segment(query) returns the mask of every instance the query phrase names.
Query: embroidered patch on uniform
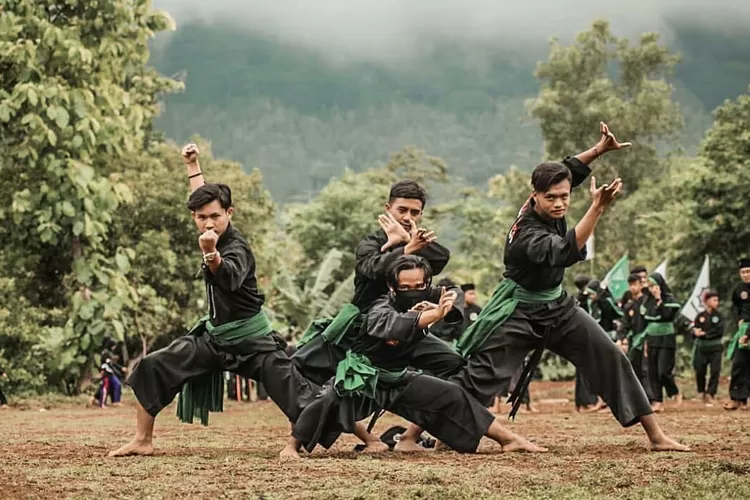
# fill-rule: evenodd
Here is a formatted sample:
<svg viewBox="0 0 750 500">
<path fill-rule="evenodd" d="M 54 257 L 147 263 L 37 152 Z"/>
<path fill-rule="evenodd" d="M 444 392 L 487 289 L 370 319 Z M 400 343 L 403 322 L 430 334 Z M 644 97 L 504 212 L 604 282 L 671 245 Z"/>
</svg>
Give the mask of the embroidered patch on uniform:
<svg viewBox="0 0 750 500">
<path fill-rule="evenodd" d="M 395 340 L 389 340 L 385 342 L 387 343 L 386 344 L 390 346 L 397 346 L 399 343 L 399 341 Z"/>
<path fill-rule="evenodd" d="M 705 317 L 701 316 L 699 319 L 700 324 L 701 323 L 704 323 L 705 321 Z"/>
<path fill-rule="evenodd" d="M 741 299 L 743 300 L 747 300 L 748 298 L 748 292 L 746 291 L 742 291 L 740 294 Z"/>
<path fill-rule="evenodd" d="M 629 316 L 633 317 L 635 314 L 635 312 L 632 308 L 629 312 Z"/>
<path fill-rule="evenodd" d="M 712 319 L 712 323 L 716 324 L 716 322 L 717 324 L 720 320 L 718 316 L 713 316 Z"/>
<path fill-rule="evenodd" d="M 471 321 L 475 321 L 478 317 L 478 314 L 476 312 L 472 312 L 469 316 L 469 318 Z"/>
<path fill-rule="evenodd" d="M 640 310 L 641 315 L 645 315 L 647 311 L 645 307 L 641 305 Z"/>
</svg>

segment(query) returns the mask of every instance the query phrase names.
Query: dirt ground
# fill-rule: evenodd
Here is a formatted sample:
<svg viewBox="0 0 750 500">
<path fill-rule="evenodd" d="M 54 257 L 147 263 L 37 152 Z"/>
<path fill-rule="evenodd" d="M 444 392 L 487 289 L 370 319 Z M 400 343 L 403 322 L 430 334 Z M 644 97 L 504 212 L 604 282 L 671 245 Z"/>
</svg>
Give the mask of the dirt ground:
<svg viewBox="0 0 750 500">
<path fill-rule="evenodd" d="M 750 412 L 727 412 L 718 405 L 709 409 L 697 401 L 688 401 L 679 409 L 671 407 L 659 418 L 668 433 L 694 448 L 692 453 L 649 453 L 640 426 L 622 430 L 610 414 L 576 414 L 572 402 L 541 402 L 541 414 L 522 414 L 511 426 L 514 430 L 551 449 L 547 455 L 502 454 L 496 444 L 484 439 L 477 455 L 462 455 L 451 452 L 434 452 L 406 456 L 390 452 L 376 458 L 351 451 L 356 440 L 347 435 L 330 450 L 319 449 L 297 462 L 279 462 L 276 455 L 286 441 L 289 427 L 280 411 L 271 402 L 228 403 L 224 414 L 213 414 L 210 427 L 180 424 L 174 416 L 174 404 L 161 415 L 156 424 L 155 457 L 108 459 L 105 452 L 127 441 L 135 428 L 131 395 L 123 407 L 102 410 L 85 407 L 84 399 L 23 401 L 0 413 L 0 498 L 80 499 L 136 498 L 359 499 L 403 498 L 416 499 L 585 499 L 589 498 L 648 499 L 731 499 L 750 498 Z M 573 398 L 573 383 L 533 383 L 531 396 L 538 401 Z M 401 419 L 389 415 L 379 421 L 375 431 L 381 432 Z"/>
</svg>

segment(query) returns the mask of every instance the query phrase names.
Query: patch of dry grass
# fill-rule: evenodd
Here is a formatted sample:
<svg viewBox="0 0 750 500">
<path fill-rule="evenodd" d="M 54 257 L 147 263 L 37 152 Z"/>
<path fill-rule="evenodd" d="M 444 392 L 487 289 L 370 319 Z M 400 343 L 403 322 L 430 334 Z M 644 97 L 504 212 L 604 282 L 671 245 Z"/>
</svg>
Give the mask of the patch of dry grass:
<svg viewBox="0 0 750 500">
<path fill-rule="evenodd" d="M 345 435 L 329 452 L 321 449 L 295 463 L 280 463 L 276 455 L 285 442 L 290 427 L 273 403 L 229 403 L 226 413 L 213 416 L 210 428 L 179 424 L 171 406 L 156 420 L 156 457 L 107 459 L 106 452 L 129 439 L 134 427 L 133 406 L 104 410 L 84 408 L 83 400 L 65 401 L 57 399 L 47 404 L 48 411 L 38 412 L 40 401 L 31 401 L 0 414 L 0 498 L 81 499 L 129 498 L 158 499 L 164 498 L 337 499 L 527 499 L 587 499 L 750 498 L 750 412 L 730 412 L 690 402 L 659 417 L 668 432 L 694 448 L 694 454 L 656 454 L 647 452 L 645 439 L 639 428 L 621 429 L 609 414 L 576 414 L 571 405 L 542 405 L 542 414 L 522 415 L 511 426 L 517 431 L 550 448 L 551 453 L 544 455 L 501 454 L 499 446 L 485 440 L 476 456 L 445 452 L 407 457 L 391 453 L 374 459 L 350 451 L 357 440 Z M 572 387 L 569 383 L 532 387 L 536 397 L 570 395 Z M 380 432 L 401 419 L 387 415 L 375 428 Z"/>
</svg>

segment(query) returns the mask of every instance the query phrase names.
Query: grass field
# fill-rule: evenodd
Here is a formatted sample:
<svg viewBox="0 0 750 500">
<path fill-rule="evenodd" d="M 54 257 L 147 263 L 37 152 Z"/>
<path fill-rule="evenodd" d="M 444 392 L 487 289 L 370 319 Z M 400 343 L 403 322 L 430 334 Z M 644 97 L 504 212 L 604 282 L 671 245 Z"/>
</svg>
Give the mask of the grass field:
<svg viewBox="0 0 750 500">
<path fill-rule="evenodd" d="M 161 498 L 336 499 L 556 499 L 616 498 L 621 499 L 750 499 L 750 412 L 729 412 L 690 401 L 679 409 L 669 408 L 660 418 L 667 431 L 693 448 L 692 454 L 649 453 L 640 428 L 621 429 L 610 414 L 575 414 L 572 404 L 540 404 L 543 414 L 521 414 L 512 429 L 551 449 L 546 455 L 502 454 L 495 444 L 484 439 L 477 455 L 460 455 L 449 451 L 407 456 L 391 453 L 375 458 L 350 451 L 356 441 L 347 435 L 328 451 L 320 449 L 296 462 L 281 462 L 276 458 L 290 429 L 281 412 L 270 402 L 228 403 L 225 413 L 213 415 L 210 428 L 177 423 L 172 405 L 156 420 L 155 457 L 106 459 L 106 452 L 131 438 L 135 413 L 129 398 L 123 407 L 104 410 L 86 408 L 84 399 L 58 400 L 26 401 L 0 413 L 0 498 L 157 499 Z M 572 398 L 572 383 L 532 384 L 532 397 L 536 398 Z M 387 415 L 375 428 L 380 431 L 401 420 Z"/>
</svg>

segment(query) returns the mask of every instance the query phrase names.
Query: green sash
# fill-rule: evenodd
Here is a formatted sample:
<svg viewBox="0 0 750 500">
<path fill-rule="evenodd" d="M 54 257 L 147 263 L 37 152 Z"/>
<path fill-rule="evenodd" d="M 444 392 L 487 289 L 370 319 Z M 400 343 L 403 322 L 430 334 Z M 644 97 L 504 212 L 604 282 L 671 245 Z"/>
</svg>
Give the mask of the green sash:
<svg viewBox="0 0 750 500">
<path fill-rule="evenodd" d="M 700 350 L 704 348 L 715 347 L 722 347 L 722 339 L 720 338 L 707 340 L 701 337 L 696 337 L 694 341 L 692 350 L 691 355 L 691 362 L 694 363 L 695 361 L 696 353 Z"/>
<path fill-rule="evenodd" d="M 513 280 L 505 278 L 497 287 L 490 300 L 481 312 L 474 323 L 467 328 L 457 342 L 456 349 L 462 356 L 467 357 L 483 346 L 493 331 L 510 317 L 520 303 L 526 303 L 533 304 L 551 302 L 561 297 L 563 292 L 561 284 L 555 288 L 536 292 L 527 290 Z"/>
<path fill-rule="evenodd" d="M 750 349 L 750 346 L 743 346 L 739 344 L 739 341 L 742 336 L 747 335 L 748 327 L 749 327 L 748 323 L 743 323 L 738 329 L 730 342 L 727 352 L 727 359 L 732 359 L 734 353 L 737 348 L 744 349 Z"/>
<path fill-rule="evenodd" d="M 207 426 L 209 412 L 223 412 L 223 391 L 224 387 L 223 372 L 217 371 L 190 379 L 184 384 L 178 398 L 177 415 L 181 422 L 192 423 L 194 418 L 200 418 L 202 425 Z M 272 327 L 266 313 L 262 311 L 250 318 L 235 321 L 214 327 L 207 316 L 203 318 L 189 331 L 187 335 L 200 336 L 205 332 L 212 336 L 220 346 L 226 347 L 237 345 L 248 339 L 257 338 L 268 335 L 272 332 Z"/>
<path fill-rule="evenodd" d="M 674 326 L 672 322 L 649 322 L 644 332 L 648 336 L 661 336 L 674 335 L 675 333 Z"/>
<path fill-rule="evenodd" d="M 627 337 L 629 341 L 629 349 L 641 350 L 645 341 L 647 334 L 648 334 L 646 330 L 638 334 L 634 334 L 631 329 Z"/>
<path fill-rule="evenodd" d="M 334 387 L 338 395 L 344 397 L 356 395 L 361 395 L 375 400 L 377 386 L 379 382 L 390 383 L 396 383 L 404 379 L 407 369 L 397 372 L 392 372 L 375 367 L 365 355 L 347 351 L 346 357 L 337 365 Z"/>
<path fill-rule="evenodd" d="M 322 318 L 314 320 L 307 329 L 297 343 L 297 348 L 301 347 L 319 335 L 323 335 L 327 342 L 337 345 L 349 330 L 349 329 L 361 322 L 362 316 L 359 308 L 353 304 L 349 303 L 344 305 L 335 317 L 331 318 Z"/>
</svg>

